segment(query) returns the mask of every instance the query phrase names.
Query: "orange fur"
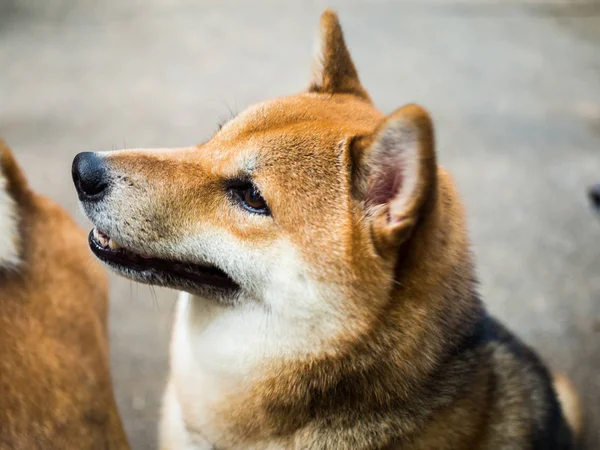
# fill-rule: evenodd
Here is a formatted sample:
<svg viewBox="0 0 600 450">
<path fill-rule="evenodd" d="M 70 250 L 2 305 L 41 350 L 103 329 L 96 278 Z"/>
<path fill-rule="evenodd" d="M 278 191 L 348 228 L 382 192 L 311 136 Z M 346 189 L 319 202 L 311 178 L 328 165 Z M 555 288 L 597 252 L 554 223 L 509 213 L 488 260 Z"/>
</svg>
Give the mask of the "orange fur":
<svg viewBox="0 0 600 450">
<path fill-rule="evenodd" d="M 91 257 L 85 243 L 85 237 L 65 211 L 51 201 L 32 192 L 7 146 L 0 139 L 0 169 L 7 182 L 7 190 L 15 202 L 19 221 L 20 261 L 17 267 L 0 268 L 0 419 L 0 449 L 20 450 L 60 448 L 67 449 L 127 449 L 128 445 L 120 420 L 112 391 L 108 362 L 107 323 L 107 283 L 105 273 Z"/>
<path fill-rule="evenodd" d="M 549 430 L 547 424 L 558 409 L 545 370 L 534 354 L 487 315 L 476 291 L 475 275 L 461 202 L 449 175 L 436 162 L 433 124 L 426 110 L 412 104 L 385 116 L 377 110 L 360 82 L 335 13 L 326 10 L 321 21 L 319 53 L 308 90 L 297 95 L 271 100 L 249 108 L 221 128 L 209 141 L 196 147 L 157 150 L 139 149 L 96 155 L 107 177 L 101 200 L 87 200 L 79 188 L 84 209 L 99 230 L 121 246 L 118 251 L 97 250 L 116 271 L 136 280 L 183 289 L 173 335 L 171 370 L 162 427 L 162 449 L 185 448 L 185 442 L 204 448 L 267 449 L 465 449 L 528 448 L 534 430 L 569 433 L 561 427 Z M 239 178 L 251 181 L 264 198 L 271 214 L 254 214 L 232 199 L 228 183 Z M 177 279 L 172 271 L 193 266 L 199 272 L 217 268 L 232 280 L 236 288 L 228 292 L 207 288 L 208 282 Z"/>
</svg>

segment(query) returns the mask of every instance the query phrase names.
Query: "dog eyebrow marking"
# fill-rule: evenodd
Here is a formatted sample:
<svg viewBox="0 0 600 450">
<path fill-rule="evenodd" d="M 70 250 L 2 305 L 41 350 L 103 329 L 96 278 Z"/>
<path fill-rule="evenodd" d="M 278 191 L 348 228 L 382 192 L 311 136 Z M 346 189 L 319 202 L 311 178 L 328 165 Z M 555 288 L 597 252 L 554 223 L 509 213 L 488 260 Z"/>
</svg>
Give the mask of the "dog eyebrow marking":
<svg viewBox="0 0 600 450">
<path fill-rule="evenodd" d="M 252 156 L 246 158 L 242 163 L 240 169 L 240 171 L 249 177 L 252 177 L 258 166 L 258 159 L 256 155 L 252 155 Z"/>
</svg>

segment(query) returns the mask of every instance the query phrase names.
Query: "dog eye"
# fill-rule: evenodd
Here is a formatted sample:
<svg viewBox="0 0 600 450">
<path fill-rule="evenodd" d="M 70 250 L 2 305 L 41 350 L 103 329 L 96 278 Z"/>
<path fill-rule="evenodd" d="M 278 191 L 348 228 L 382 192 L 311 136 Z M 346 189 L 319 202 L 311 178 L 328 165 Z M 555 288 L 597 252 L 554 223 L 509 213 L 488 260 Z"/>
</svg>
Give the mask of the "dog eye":
<svg viewBox="0 0 600 450">
<path fill-rule="evenodd" d="M 261 210 L 266 208 L 266 203 L 258 191 L 255 187 L 251 187 L 244 190 L 244 200 L 245 204 L 253 209 Z"/>
<path fill-rule="evenodd" d="M 250 183 L 239 186 L 235 189 L 235 193 L 242 207 L 250 212 L 260 214 L 270 215 L 270 211 L 265 201 L 257 187 Z"/>
</svg>

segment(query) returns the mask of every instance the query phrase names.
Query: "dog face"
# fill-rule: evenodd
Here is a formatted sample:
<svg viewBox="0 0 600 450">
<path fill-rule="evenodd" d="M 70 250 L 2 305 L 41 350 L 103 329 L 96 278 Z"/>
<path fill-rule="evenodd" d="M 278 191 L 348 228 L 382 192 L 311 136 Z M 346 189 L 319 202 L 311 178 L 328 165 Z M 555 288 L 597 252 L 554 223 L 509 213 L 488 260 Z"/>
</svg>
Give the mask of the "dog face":
<svg viewBox="0 0 600 450">
<path fill-rule="evenodd" d="M 360 329 L 371 320 L 392 288 L 398 248 L 409 238 L 434 187 L 437 179 L 431 123 L 426 113 L 418 106 L 407 106 L 386 117 L 375 108 L 361 85 L 347 50 L 337 18 L 331 11 L 322 16 L 319 51 L 310 88 L 299 95 L 268 101 L 249 108 L 221 128 L 206 144 L 178 149 L 129 150 L 76 156 L 72 175 L 84 210 L 97 228 L 90 235 L 90 247 L 99 258 L 122 275 L 138 281 L 180 289 L 216 301 L 244 308 L 250 304 L 290 321 L 303 321 L 329 338 L 343 328 Z"/>
</svg>

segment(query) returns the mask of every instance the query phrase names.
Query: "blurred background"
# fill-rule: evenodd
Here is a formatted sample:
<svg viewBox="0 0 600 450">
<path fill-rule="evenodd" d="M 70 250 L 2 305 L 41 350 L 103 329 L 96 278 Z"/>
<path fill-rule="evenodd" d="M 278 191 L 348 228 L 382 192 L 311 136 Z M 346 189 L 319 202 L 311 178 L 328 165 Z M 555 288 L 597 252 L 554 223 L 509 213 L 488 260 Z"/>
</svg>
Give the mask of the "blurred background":
<svg viewBox="0 0 600 450">
<path fill-rule="evenodd" d="M 437 126 L 439 159 L 454 175 L 467 208 L 483 297 L 492 311 L 539 351 L 551 366 L 572 376 L 586 404 L 586 449 L 600 447 L 600 218 L 588 205 L 585 188 L 600 181 L 600 1 L 422 0 L 241 1 L 229 0 L 0 0 L 0 133 L 13 148 L 34 187 L 64 205 L 86 229 L 91 227 L 78 209 L 69 169 L 75 153 L 123 148 L 182 146 L 204 142 L 216 129 L 218 122 L 258 101 L 301 91 L 308 83 L 313 42 L 320 12 L 330 5 L 338 10 L 360 77 L 379 107 L 387 113 L 408 102 L 418 102 L 430 109 Z M 134 449 L 155 449 L 160 400 L 168 368 L 167 354 L 175 292 L 138 285 L 112 276 L 111 321 L 112 369 L 118 403 Z"/>
</svg>

